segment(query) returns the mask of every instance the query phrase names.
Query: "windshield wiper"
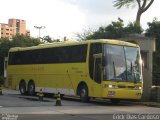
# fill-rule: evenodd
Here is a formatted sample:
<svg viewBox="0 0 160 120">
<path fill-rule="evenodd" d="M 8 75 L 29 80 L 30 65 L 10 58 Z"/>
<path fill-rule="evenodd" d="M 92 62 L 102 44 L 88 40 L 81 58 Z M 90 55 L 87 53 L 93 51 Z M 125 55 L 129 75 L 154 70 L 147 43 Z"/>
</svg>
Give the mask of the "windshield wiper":
<svg viewBox="0 0 160 120">
<path fill-rule="evenodd" d="M 132 62 L 131 60 L 131 69 L 130 67 L 132 73 L 133 70 L 133 67 Z"/>
</svg>

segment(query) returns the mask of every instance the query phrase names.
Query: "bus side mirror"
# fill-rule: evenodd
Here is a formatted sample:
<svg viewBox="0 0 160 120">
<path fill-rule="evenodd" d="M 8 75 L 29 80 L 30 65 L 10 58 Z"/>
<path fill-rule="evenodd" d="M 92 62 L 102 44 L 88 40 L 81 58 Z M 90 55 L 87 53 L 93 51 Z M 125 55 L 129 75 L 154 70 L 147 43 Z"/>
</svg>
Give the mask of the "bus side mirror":
<svg viewBox="0 0 160 120">
<path fill-rule="evenodd" d="M 144 62 L 141 58 L 140 61 L 140 63 L 142 67 L 143 70 L 144 68 Z"/>
<path fill-rule="evenodd" d="M 144 70 L 145 66 L 143 61 L 142 64 L 142 70 Z"/>
<path fill-rule="evenodd" d="M 106 65 L 105 57 L 102 57 L 102 66 L 105 67 Z"/>
</svg>

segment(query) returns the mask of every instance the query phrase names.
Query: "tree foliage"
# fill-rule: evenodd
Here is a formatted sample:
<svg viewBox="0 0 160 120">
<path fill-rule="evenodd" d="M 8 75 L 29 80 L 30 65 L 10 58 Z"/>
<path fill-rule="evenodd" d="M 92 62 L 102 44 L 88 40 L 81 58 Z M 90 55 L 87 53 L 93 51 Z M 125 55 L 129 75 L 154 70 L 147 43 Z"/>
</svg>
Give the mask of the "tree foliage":
<svg viewBox="0 0 160 120">
<path fill-rule="evenodd" d="M 140 26 L 138 26 L 134 23 L 130 22 L 124 29 L 125 29 L 125 33 L 126 35 L 129 34 L 140 34 L 144 31 L 143 30 Z"/>
<path fill-rule="evenodd" d="M 0 56 L 2 57 L 6 57 L 10 48 L 13 47 L 24 47 L 35 46 L 41 43 L 39 40 L 39 39 L 28 37 L 30 36 L 19 35 L 15 35 L 17 36 L 14 36 L 12 40 L 10 40 L 6 38 L 0 39 Z"/>
<path fill-rule="evenodd" d="M 48 35 L 46 37 L 45 35 L 42 39 L 44 42 L 51 43 L 53 42 L 52 38 Z"/>
<path fill-rule="evenodd" d="M 148 26 L 150 27 L 146 30 L 146 36 L 153 37 L 155 37 L 157 40 L 160 40 L 160 21 L 159 21 L 155 18 L 152 22 L 148 22 Z M 156 41 L 158 42 L 160 41 Z M 159 44 L 158 43 L 158 45 L 159 45 Z"/>
<path fill-rule="evenodd" d="M 46 37 L 45 35 L 42 39 L 42 42 L 47 43 L 61 42 L 60 41 L 60 39 L 52 39 L 48 34 Z"/>
<path fill-rule="evenodd" d="M 141 15 L 148 10 L 148 9 L 152 4 L 154 1 L 155 0 L 115 0 L 114 3 L 114 8 L 115 6 L 118 10 L 119 9 L 122 7 L 128 7 L 132 6 L 133 7 L 137 4 L 138 5 L 138 9 L 136 17 L 136 22 L 135 22 L 137 26 L 140 26 Z"/>
<path fill-rule="evenodd" d="M 133 7 L 136 2 L 136 0 L 115 0 L 114 2 L 114 4 L 115 2 L 114 7 L 118 7 L 116 8 L 119 9 L 123 7 L 123 6 L 128 7 L 132 5 Z"/>
<path fill-rule="evenodd" d="M 91 39 L 111 39 L 122 38 L 131 34 L 139 34 L 143 32 L 142 28 L 138 26 L 134 25 L 134 23 L 130 22 L 125 28 L 124 23 L 124 21 L 120 18 L 119 17 L 117 21 L 112 21 L 110 25 L 106 26 L 99 27 L 99 29 L 91 34 L 88 34 L 90 35 L 84 33 L 83 35 L 88 35 L 84 37 L 82 38 Z M 80 36 L 79 38 L 81 38 Z"/>
<path fill-rule="evenodd" d="M 87 29 L 83 29 L 83 33 L 76 33 L 76 37 L 77 37 L 79 41 L 89 39 L 87 37 L 93 34 L 96 30 L 91 28 L 85 28 Z"/>
<path fill-rule="evenodd" d="M 124 23 L 123 25 L 123 20 L 119 18 L 118 17 L 118 21 L 114 22 L 113 20 L 112 23 L 105 27 L 98 27 L 100 28 L 91 35 L 87 36 L 87 39 L 102 39 L 109 38 L 107 39 L 115 38 L 119 38 L 123 36 L 123 32 L 122 34 Z"/>
</svg>

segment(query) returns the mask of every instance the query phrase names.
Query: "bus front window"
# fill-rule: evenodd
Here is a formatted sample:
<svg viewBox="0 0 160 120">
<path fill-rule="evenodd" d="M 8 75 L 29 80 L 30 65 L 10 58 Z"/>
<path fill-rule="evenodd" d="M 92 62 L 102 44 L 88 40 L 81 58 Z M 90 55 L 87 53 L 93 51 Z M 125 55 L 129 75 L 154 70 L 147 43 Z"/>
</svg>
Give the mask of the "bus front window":
<svg viewBox="0 0 160 120">
<path fill-rule="evenodd" d="M 105 57 L 106 65 L 104 71 L 105 71 L 104 78 L 106 80 L 110 80 L 126 82 L 140 82 L 141 80 L 141 74 L 140 59 L 139 49 L 135 47 L 130 47 L 114 45 L 110 45 L 106 44 L 104 48 L 105 53 Z"/>
<path fill-rule="evenodd" d="M 141 62 L 139 49 L 134 47 L 124 47 L 126 56 L 127 72 L 127 77 L 129 82 L 140 82 L 142 78 L 141 77 Z"/>
<path fill-rule="evenodd" d="M 105 58 L 107 65 L 106 63 L 105 70 L 105 74 L 106 72 L 105 76 L 106 78 L 104 79 L 109 80 L 124 81 L 126 80 L 125 69 L 126 71 L 125 63 L 126 65 L 125 60 L 125 56 L 123 48 L 123 46 L 111 45 L 105 45 Z"/>
</svg>

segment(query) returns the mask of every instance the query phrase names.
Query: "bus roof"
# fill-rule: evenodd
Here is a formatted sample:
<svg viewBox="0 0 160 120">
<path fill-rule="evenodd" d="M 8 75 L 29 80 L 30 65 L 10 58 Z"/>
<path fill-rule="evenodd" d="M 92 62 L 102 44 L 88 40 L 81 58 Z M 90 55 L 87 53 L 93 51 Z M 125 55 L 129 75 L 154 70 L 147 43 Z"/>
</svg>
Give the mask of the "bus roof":
<svg viewBox="0 0 160 120">
<path fill-rule="evenodd" d="M 102 43 L 106 44 L 105 43 L 109 44 L 122 45 L 128 46 L 139 47 L 137 44 L 132 43 L 118 40 L 106 39 L 97 39 L 99 40 L 94 40 L 78 41 L 72 41 L 56 42 L 52 43 L 42 44 L 36 46 L 28 47 L 15 47 L 10 49 L 9 52 L 23 51 L 27 50 L 42 49 L 56 47 L 66 46 L 77 45 L 83 44 L 96 43 Z"/>
</svg>

